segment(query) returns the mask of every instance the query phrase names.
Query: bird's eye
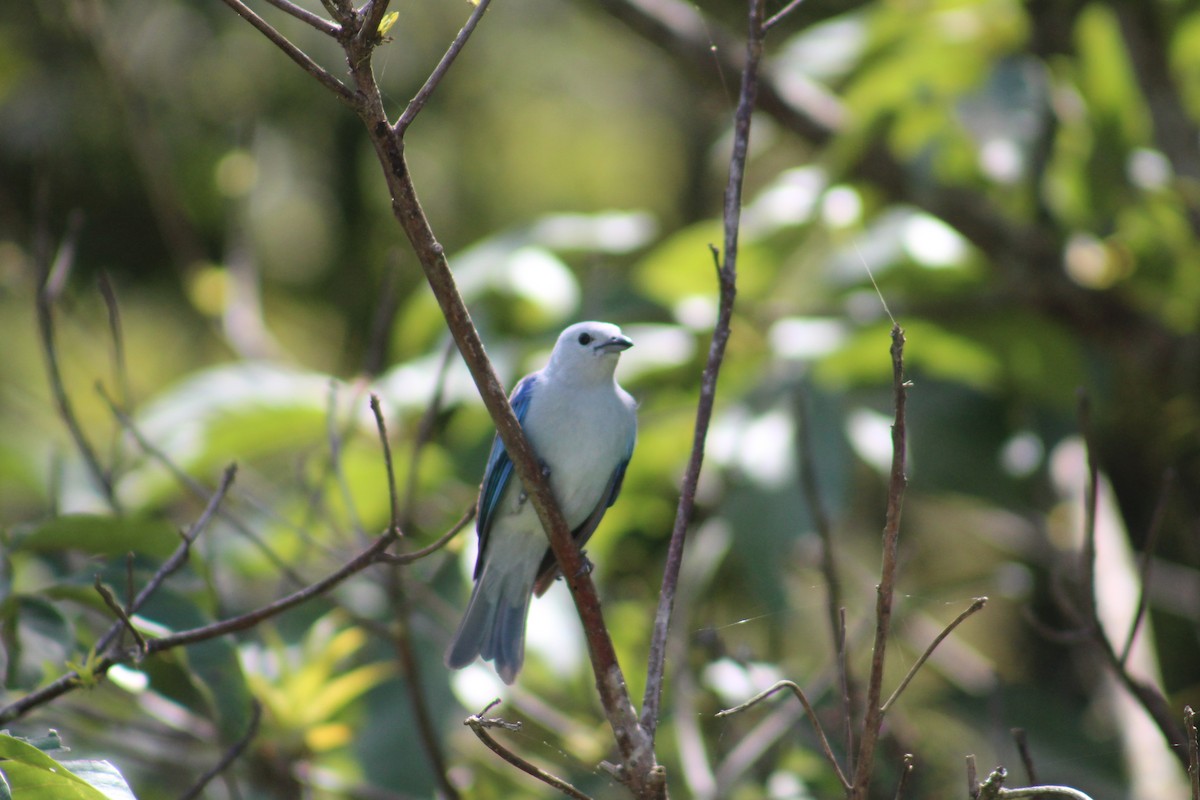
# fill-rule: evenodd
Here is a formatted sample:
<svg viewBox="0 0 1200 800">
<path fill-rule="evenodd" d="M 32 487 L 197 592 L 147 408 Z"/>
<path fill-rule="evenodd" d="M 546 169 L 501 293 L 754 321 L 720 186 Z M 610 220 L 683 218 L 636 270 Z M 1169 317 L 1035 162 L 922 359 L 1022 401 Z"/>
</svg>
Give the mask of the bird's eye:
<svg viewBox="0 0 1200 800">
<path fill-rule="evenodd" d="M 593 340 L 593 338 L 590 334 L 585 332 L 580 334 L 578 338 L 579 345 L 586 345 L 590 344 Z"/>
</svg>

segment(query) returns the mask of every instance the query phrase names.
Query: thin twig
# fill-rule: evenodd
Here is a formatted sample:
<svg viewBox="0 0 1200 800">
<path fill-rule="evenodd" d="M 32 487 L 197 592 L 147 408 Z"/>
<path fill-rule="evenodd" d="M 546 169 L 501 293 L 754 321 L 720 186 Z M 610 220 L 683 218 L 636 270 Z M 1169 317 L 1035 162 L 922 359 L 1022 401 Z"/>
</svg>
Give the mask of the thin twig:
<svg viewBox="0 0 1200 800">
<path fill-rule="evenodd" d="M 788 680 L 782 680 L 751 698 L 735 707 L 717 712 L 714 716 L 721 718 L 746 710 L 769 697 L 773 694 L 785 688 L 790 689 L 802 705 L 818 737 L 824 756 L 833 768 L 844 789 L 850 790 L 851 786 L 832 751 L 816 713 L 803 691 L 795 682 Z"/>
<path fill-rule="evenodd" d="M 445 386 L 454 349 L 452 340 L 447 340 L 443 348 L 436 375 L 433 394 L 419 421 L 413 440 L 400 518 L 401 527 L 406 530 L 413 530 L 416 516 L 415 510 L 420 471 L 421 458 L 428 444 L 432 441 L 438 416 L 443 409 Z"/>
<path fill-rule="evenodd" d="M 449 800 L 458 800 L 460 794 L 449 779 L 448 768 L 437 725 L 429 708 L 429 694 L 424 690 L 410 626 L 411 611 L 398 568 L 388 573 L 388 586 L 396 619 L 392 639 L 397 659 L 402 667 L 405 686 L 413 712 L 419 737 L 431 770 L 440 790 L 439 795 Z"/>
<path fill-rule="evenodd" d="M 765 21 L 762 26 L 764 33 L 771 29 L 782 21 L 799 7 L 805 0 L 791 0 L 785 7 Z"/>
<path fill-rule="evenodd" d="M 120 393 L 121 402 L 125 408 L 133 404 L 131 385 L 127 365 L 124 339 L 119 306 L 114 287 L 107 271 L 101 271 L 98 280 L 98 287 L 107 309 L 111 337 L 113 344 L 113 364 L 115 381 Z"/>
<path fill-rule="evenodd" d="M 393 128 L 395 135 L 402 138 L 409 127 L 424 107 L 461 51 L 490 4 L 490 0 L 478 0 L 476 7 L 462 27 L 425 82 L 407 106 Z"/>
<path fill-rule="evenodd" d="M 353 108 L 357 107 L 356 94 L 343 84 L 253 11 L 240 0 L 222 0 L 225 4 L 259 31 L 298 65 L 336 95 L 342 102 Z"/>
<path fill-rule="evenodd" d="M 343 465 L 344 439 L 349 432 L 353 430 L 353 420 L 343 427 L 338 425 L 338 381 L 332 378 L 329 382 L 328 399 L 326 410 L 326 432 L 329 450 L 328 473 L 332 475 L 342 499 L 350 526 L 359 537 L 366 538 L 364 525 Z M 324 493 L 317 489 L 315 491 L 314 505 L 324 500 Z M 325 481 L 324 477 L 315 483 L 319 486 Z"/>
<path fill-rule="evenodd" d="M 1093 800 L 1088 795 L 1076 789 L 1070 787 L 1054 785 L 1032 786 L 1015 789 L 1005 789 L 1003 784 L 1007 777 L 1007 771 L 1002 767 L 998 767 L 991 773 L 986 781 L 979 787 L 977 795 L 980 800 L 1020 800 L 1024 798 L 1037 798 L 1041 796 L 1069 798 L 1067 800 Z"/>
<path fill-rule="evenodd" d="M 147 583 L 135 596 L 125 611 L 129 617 L 136 614 L 169 577 L 179 570 L 188 560 L 191 548 L 198 536 L 209 524 L 221 505 L 232 484 L 237 472 L 236 465 L 231 464 L 224 470 L 218 486 L 201 514 L 185 532 L 181 533 L 182 540 L 170 557 L 158 568 Z M 96 651 L 101 654 L 110 646 L 122 628 L 123 623 L 118 623 L 105 634 L 96 645 Z M 143 655 L 150 652 L 146 642 L 142 642 Z"/>
<path fill-rule="evenodd" d="M 854 750 L 853 704 L 851 690 L 851 679 L 849 674 L 846 618 L 846 608 L 841 606 L 838 610 L 838 625 L 835 642 L 836 646 L 837 666 L 843 718 L 846 751 L 853 764 Z"/>
<path fill-rule="evenodd" d="M 356 13 L 350 0 L 321 0 L 322 4 L 335 20 L 339 21 L 343 24 L 354 19 Z"/>
<path fill-rule="evenodd" d="M 371 325 L 364 356 L 362 370 L 365 375 L 372 379 L 377 377 L 382 373 L 387 362 L 389 338 L 399 306 L 400 294 L 399 289 L 401 272 L 396 255 L 391 255 L 388 260 Z"/>
<path fill-rule="evenodd" d="M 1139 572 L 1139 596 L 1134 616 L 1118 661 L 1121 668 L 1125 669 L 1138 631 L 1145 616 L 1148 606 L 1148 592 L 1154 555 L 1166 513 L 1167 506 L 1175 483 L 1175 470 L 1168 469 L 1163 478 L 1163 484 L 1152 516 L 1142 554 Z"/>
<path fill-rule="evenodd" d="M 178 483 L 190 492 L 193 497 L 206 504 L 211 501 L 211 495 L 201 482 L 191 476 L 148 438 L 134 422 L 128 413 L 121 409 L 102 384 L 97 384 L 97 391 L 122 429 L 129 433 L 142 451 L 167 470 Z M 247 539 L 267 560 L 276 569 L 296 587 L 306 586 L 308 581 L 301 576 L 287 563 L 247 524 L 222 504 L 218 512 L 221 518 L 232 526 L 234 530 Z"/>
<path fill-rule="evenodd" d="M 442 795 L 450 800 L 457 800 L 460 795 L 449 779 L 447 764 L 438 730 L 429 707 L 429 696 L 422 684 L 419 662 L 416 656 L 411 629 L 412 612 L 400 569 L 392 569 L 387 574 L 387 583 L 396 624 L 391 638 L 405 678 L 404 684 L 414 713 L 419 737 Z M 416 495 L 415 476 L 418 472 L 424 446 L 431 436 L 432 420 L 441 404 L 441 385 L 444 381 L 449 350 L 439 374 L 438 387 L 424 415 L 410 454 L 409 475 L 403 507 L 398 506 L 390 449 L 385 451 L 385 460 L 387 464 L 391 506 L 391 525 L 394 530 L 406 529 L 414 516 L 413 507 Z M 387 439 L 379 397 L 372 393 L 371 405 L 376 417 L 382 441 Z"/>
<path fill-rule="evenodd" d="M 1188 741 L 1188 759 L 1187 772 L 1190 778 L 1191 794 L 1191 800 L 1200 800 L 1200 737 L 1197 730 L 1196 714 L 1191 706 L 1184 706 L 1184 725 Z"/>
<path fill-rule="evenodd" d="M 293 17 L 309 25 L 320 32 L 335 38 L 339 38 L 342 32 L 341 26 L 315 14 L 287 0 L 266 0 L 267 3 L 283 11 Z"/>
<path fill-rule="evenodd" d="M 399 506 L 393 461 L 380 399 L 376 393 L 370 393 L 370 406 L 375 418 L 385 462 L 390 508 L 390 531 L 396 536 L 400 535 L 399 513 Z"/>
<path fill-rule="evenodd" d="M 475 515 L 475 507 L 471 506 L 464 514 L 452 527 L 430 544 L 422 548 L 408 552 L 396 553 L 380 553 L 377 559 L 381 562 L 402 565 L 409 564 L 424 558 L 441 549 L 447 544 L 473 520 Z"/>
<path fill-rule="evenodd" d="M 826 585 L 826 608 L 832 644 L 838 648 L 840 623 L 839 616 L 844 607 L 833 539 L 832 525 L 821 495 L 812 439 L 812 422 L 809 412 L 806 394 L 802 388 L 797 391 L 794 406 L 798 424 L 799 474 L 802 491 L 821 543 L 821 571 Z"/>
<path fill-rule="evenodd" d="M 844 719 L 844 729 L 846 752 L 853 755 L 854 732 L 852 724 L 854 687 L 855 681 L 850 671 L 847 659 L 845 613 L 832 527 L 820 490 L 812 437 L 812 422 L 805 393 L 802 388 L 796 393 L 795 408 L 799 429 L 798 440 L 801 486 L 821 543 L 821 570 L 826 590 L 826 606 L 832 642 L 836 655 Z"/>
<path fill-rule="evenodd" d="M 83 430 L 67 393 L 62 375 L 55 338 L 54 315 L 54 304 L 61 293 L 73 264 L 79 232 L 82 226 L 82 214 L 71 214 L 68 228 L 52 261 L 46 253 L 38 257 L 38 286 L 35 303 L 39 334 L 51 390 L 58 412 L 86 466 L 88 473 L 112 509 L 119 512 L 119 506 L 111 476 L 101 463 L 96 452 Z"/>
<path fill-rule="evenodd" d="M 1058 785 L 1042 785 L 1025 787 L 1014 789 L 1000 789 L 996 796 L 1000 800 L 1021 800 L 1025 798 L 1030 799 L 1060 797 L 1070 800 L 1093 800 L 1090 796 L 1080 790 L 1070 787 Z"/>
<path fill-rule="evenodd" d="M 1039 782 L 1026 731 L 1022 728 L 1014 728 L 1011 732 L 1024 768 L 1026 772 L 1027 779 L 1027 783 L 1031 784 L 1035 784 Z"/>
<path fill-rule="evenodd" d="M 907 787 L 907 783 L 914 769 L 914 755 L 910 753 L 903 755 L 901 773 L 899 778 L 895 796 L 895 800 L 903 800 L 904 791 Z"/>
<path fill-rule="evenodd" d="M 1100 627 L 1095 586 L 1096 542 L 1096 521 L 1097 517 L 1099 472 L 1097 450 L 1093 445 L 1094 440 L 1091 421 L 1090 399 L 1084 390 L 1080 389 L 1078 393 L 1078 416 L 1081 432 L 1085 442 L 1087 474 L 1087 481 L 1084 492 L 1084 536 L 1080 568 L 1083 585 L 1084 618 L 1094 634 L 1103 638 L 1104 634 Z"/>
<path fill-rule="evenodd" d="M 359 27 L 349 46 L 355 51 L 362 54 L 367 54 L 382 41 L 379 29 L 389 5 L 389 0 L 367 0 L 359 12 L 360 22 Z"/>
<path fill-rule="evenodd" d="M 880 702 L 887 644 L 889 639 L 896 577 L 899 529 L 906 484 L 906 405 L 908 384 L 904 377 L 903 351 L 905 342 L 903 330 L 895 324 L 891 332 L 892 342 L 891 351 L 895 413 L 892 429 L 893 456 L 889 480 L 886 519 L 883 531 L 881 577 L 877 590 L 875 638 L 866 696 L 866 705 L 855 768 L 854 784 L 850 797 L 854 800 L 866 800 L 872 773 L 874 753 L 882 727 L 883 709 Z"/>
<path fill-rule="evenodd" d="M 1084 499 L 1084 546 L 1082 560 L 1084 595 L 1081 609 L 1075 609 L 1075 613 L 1083 616 L 1085 628 L 1106 659 L 1111 670 L 1151 717 L 1171 745 L 1169 749 L 1186 769 L 1188 765 L 1184 731 L 1160 688 L 1133 676 L 1123 665 L 1099 618 L 1095 578 L 1096 548 L 1096 532 L 1099 486 L 1098 456 L 1092 433 L 1089 402 L 1086 394 L 1081 391 L 1079 406 L 1080 425 L 1086 448 L 1088 479 Z"/>
<path fill-rule="evenodd" d="M 966 765 L 966 774 L 969 800 L 976 800 L 979 796 L 979 785 L 977 775 L 976 759 L 974 754 L 969 754 L 965 757 Z"/>
<path fill-rule="evenodd" d="M 478 714 L 466 718 L 464 722 L 486 746 L 510 764 L 557 790 L 563 794 L 576 800 L 591 800 L 590 797 L 565 781 L 545 771 L 505 748 L 493 739 L 486 730 L 492 727 L 501 727 L 508 730 L 520 730 L 520 723 L 508 722 L 498 718 L 486 718 L 482 716 L 501 701 L 497 700 L 493 701 Z"/>
<path fill-rule="evenodd" d="M 347 579 L 381 560 L 379 556 L 395 539 L 386 531 L 369 547 L 323 579 L 247 613 L 147 641 L 147 656 L 194 644 L 252 628 L 266 620 L 305 603 L 329 591 Z M 53 700 L 77 687 L 79 673 L 71 671 L 45 686 L 0 709 L 0 724 L 19 718 L 30 710 Z M 110 654 L 100 658 L 93 671 L 96 676 L 105 674 L 113 665 L 125 660 L 122 654 Z M 123 624 L 118 623 L 115 629 L 119 632 Z"/>
<path fill-rule="evenodd" d="M 667 555 L 646 670 L 647 676 L 640 723 L 653 743 L 659 719 L 668 637 L 687 532 L 694 513 L 696 492 L 703 463 L 705 441 L 712 416 L 718 379 L 730 333 L 737 286 L 738 239 L 744 178 L 753 114 L 757 97 L 760 64 L 763 51 L 763 0 L 749 0 L 746 59 L 734 121 L 734 140 L 724 198 L 724 261 L 714 253 L 719 283 L 718 315 L 701 381 L 691 452 L 682 485 Z"/>
<path fill-rule="evenodd" d="M 128 612 L 121 605 L 108 587 L 104 585 L 99 574 L 95 574 L 94 587 L 107 606 L 120 620 L 133 637 L 138 647 L 139 659 L 143 657 L 147 651 L 147 643 L 145 639 L 133 623 Z"/>
<path fill-rule="evenodd" d="M 194 800 L 200 796 L 209 783 L 224 772 L 235 760 L 241 756 L 256 736 L 260 725 L 262 709 L 260 703 L 256 700 L 252 700 L 251 709 L 251 716 L 246 733 L 236 742 L 228 748 L 217 763 L 203 774 L 178 800 Z"/>
<path fill-rule="evenodd" d="M 988 597 L 980 597 L 974 599 L 973 603 L 944 628 L 933 640 L 923 653 L 911 667 L 904 678 L 881 708 L 881 713 L 886 713 L 938 646 L 953 630 L 970 616 L 982 609 L 987 603 Z"/>
</svg>

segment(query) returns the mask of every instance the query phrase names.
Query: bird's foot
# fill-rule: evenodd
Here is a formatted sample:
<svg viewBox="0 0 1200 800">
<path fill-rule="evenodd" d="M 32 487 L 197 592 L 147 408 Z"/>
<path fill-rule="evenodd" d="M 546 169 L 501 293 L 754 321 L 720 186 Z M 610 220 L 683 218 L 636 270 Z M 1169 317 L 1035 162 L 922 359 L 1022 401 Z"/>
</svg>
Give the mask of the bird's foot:
<svg viewBox="0 0 1200 800">
<path fill-rule="evenodd" d="M 541 471 L 542 477 L 549 480 L 551 474 L 551 470 L 548 464 L 543 460 L 539 459 L 539 464 Z"/>
<path fill-rule="evenodd" d="M 577 575 L 580 576 L 590 575 L 594 569 L 594 565 L 587 556 L 586 551 L 580 551 L 581 562 L 581 566 Z"/>
</svg>

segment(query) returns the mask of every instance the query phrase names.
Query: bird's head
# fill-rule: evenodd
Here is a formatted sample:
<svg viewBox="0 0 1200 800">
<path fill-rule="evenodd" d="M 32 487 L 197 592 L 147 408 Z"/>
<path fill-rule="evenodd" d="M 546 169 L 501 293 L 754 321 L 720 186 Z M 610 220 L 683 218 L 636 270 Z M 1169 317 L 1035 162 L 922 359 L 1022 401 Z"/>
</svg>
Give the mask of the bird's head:
<svg viewBox="0 0 1200 800">
<path fill-rule="evenodd" d="M 583 376 L 592 375 L 612 375 L 621 352 L 633 346 L 632 340 L 623 334 L 618 326 L 607 322 L 589 321 L 575 324 L 567 328 L 560 334 L 551 355 L 548 369 L 558 373 L 565 373 Z"/>
</svg>

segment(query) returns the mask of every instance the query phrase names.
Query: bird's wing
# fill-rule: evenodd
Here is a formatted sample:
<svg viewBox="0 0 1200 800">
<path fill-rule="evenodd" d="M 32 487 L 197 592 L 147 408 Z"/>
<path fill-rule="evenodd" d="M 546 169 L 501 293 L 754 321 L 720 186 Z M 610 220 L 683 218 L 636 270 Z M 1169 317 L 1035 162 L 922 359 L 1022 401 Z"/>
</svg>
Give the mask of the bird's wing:
<svg viewBox="0 0 1200 800">
<path fill-rule="evenodd" d="M 477 580 L 482 571 L 487 540 L 494 512 L 512 476 L 513 465 L 498 433 L 494 439 L 482 482 L 478 501 L 476 527 L 479 543 L 479 547 L 474 576 Z M 523 378 L 514 389 L 509 401 L 518 421 L 523 425 L 538 375 L 534 373 Z"/>
<path fill-rule="evenodd" d="M 572 536 L 580 549 L 595 531 L 608 508 L 612 506 L 620 492 L 628 464 L 632 454 L 635 437 L 631 437 L 630 442 L 624 457 L 614 469 L 606 488 L 592 513 L 578 526 L 572 532 Z M 548 549 L 540 565 L 534 588 L 535 595 L 540 597 L 547 591 L 559 574 L 557 562 L 552 551 Z"/>
</svg>

